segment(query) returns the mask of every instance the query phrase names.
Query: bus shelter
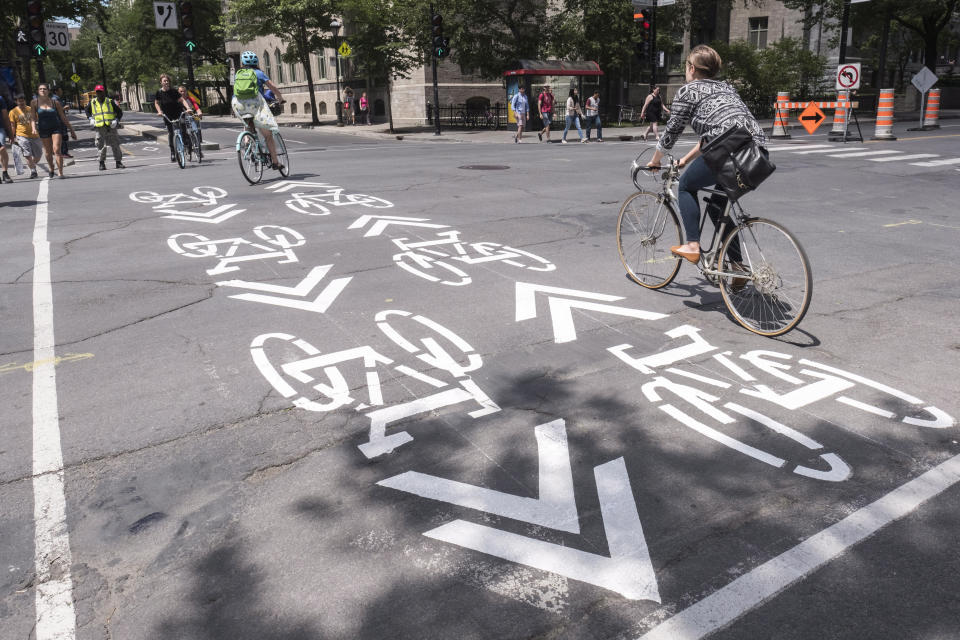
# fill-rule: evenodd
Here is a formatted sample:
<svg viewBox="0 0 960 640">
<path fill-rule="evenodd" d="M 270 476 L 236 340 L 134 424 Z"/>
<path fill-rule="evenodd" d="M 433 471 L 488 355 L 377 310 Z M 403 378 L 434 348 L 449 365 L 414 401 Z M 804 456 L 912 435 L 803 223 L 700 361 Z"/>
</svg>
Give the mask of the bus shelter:
<svg viewBox="0 0 960 640">
<path fill-rule="evenodd" d="M 519 60 L 515 68 L 504 72 L 508 106 L 521 85 L 525 88 L 530 102 L 530 130 L 543 127 L 536 106 L 537 97 L 544 86 L 549 85 L 555 97 L 554 120 L 562 123 L 565 115 L 564 106 L 570 90 L 576 87 L 582 102 L 597 89 L 603 72 L 595 61 L 539 60 Z M 516 123 L 516 118 L 512 110 L 508 107 L 508 122 Z"/>
</svg>

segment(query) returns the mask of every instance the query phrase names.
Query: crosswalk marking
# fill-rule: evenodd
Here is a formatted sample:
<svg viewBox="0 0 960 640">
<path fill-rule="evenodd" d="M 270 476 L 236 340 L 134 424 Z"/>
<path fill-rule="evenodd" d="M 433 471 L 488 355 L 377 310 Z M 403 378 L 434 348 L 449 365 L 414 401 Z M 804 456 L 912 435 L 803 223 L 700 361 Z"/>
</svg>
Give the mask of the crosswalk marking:
<svg viewBox="0 0 960 640">
<path fill-rule="evenodd" d="M 831 155 L 828 157 L 838 158 L 861 157 L 877 155 L 896 154 L 901 152 L 894 150 L 877 150 L 873 151 L 865 151 L 850 153 L 840 153 Z"/>
<path fill-rule="evenodd" d="M 920 153 L 922 154 L 901 155 L 903 156 L 876 158 L 872 158 L 869 160 L 877 162 L 904 161 L 925 158 L 937 157 L 939 154 L 926 154 Z"/>
<path fill-rule="evenodd" d="M 798 155 L 814 154 L 825 153 L 835 153 L 843 151 L 843 147 L 840 147 L 835 145 L 831 145 L 826 148 L 800 151 L 794 152 Z M 851 151 L 856 151 L 862 148 L 852 148 Z"/>
<path fill-rule="evenodd" d="M 949 159 L 944 159 L 926 162 L 915 162 L 910 164 L 914 166 L 930 167 L 947 165 L 954 164 L 960 164 L 960 158 L 951 158 Z"/>
<path fill-rule="evenodd" d="M 806 149 L 831 148 L 838 148 L 834 145 L 798 145 L 795 144 L 791 145 L 783 146 L 767 147 L 768 151 L 798 151 Z"/>
</svg>

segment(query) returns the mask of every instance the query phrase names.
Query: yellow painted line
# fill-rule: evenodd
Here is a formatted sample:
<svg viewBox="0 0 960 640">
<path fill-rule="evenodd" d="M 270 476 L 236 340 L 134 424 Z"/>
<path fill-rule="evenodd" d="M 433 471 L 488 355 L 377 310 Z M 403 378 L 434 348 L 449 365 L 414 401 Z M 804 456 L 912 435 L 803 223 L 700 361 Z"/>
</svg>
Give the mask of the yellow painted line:
<svg viewBox="0 0 960 640">
<path fill-rule="evenodd" d="M 37 367 L 43 365 L 52 363 L 55 365 L 62 363 L 92 358 L 95 355 L 91 353 L 84 353 L 80 354 L 68 354 L 64 356 L 22 364 L 12 363 L 4 365 L 0 365 L 0 374 L 6 373 L 22 369 L 27 372 L 31 372 Z"/>
<path fill-rule="evenodd" d="M 922 221 L 912 219 L 904 222 L 893 223 L 889 224 L 882 225 L 885 227 L 895 227 L 905 225 L 922 224 Z"/>
</svg>

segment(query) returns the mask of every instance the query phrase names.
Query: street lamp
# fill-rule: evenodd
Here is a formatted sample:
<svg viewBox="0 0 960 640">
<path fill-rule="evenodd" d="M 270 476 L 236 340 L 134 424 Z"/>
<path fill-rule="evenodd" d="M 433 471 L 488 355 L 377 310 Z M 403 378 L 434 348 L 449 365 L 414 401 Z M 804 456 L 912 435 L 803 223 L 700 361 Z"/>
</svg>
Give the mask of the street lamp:
<svg viewBox="0 0 960 640">
<path fill-rule="evenodd" d="M 342 25 L 340 21 L 335 18 L 330 22 L 330 28 L 334 37 L 334 41 L 336 61 L 336 97 L 335 108 L 337 116 L 337 126 L 344 126 L 343 117 L 343 104 L 341 99 L 340 84 L 340 58 L 337 35 Z"/>
</svg>

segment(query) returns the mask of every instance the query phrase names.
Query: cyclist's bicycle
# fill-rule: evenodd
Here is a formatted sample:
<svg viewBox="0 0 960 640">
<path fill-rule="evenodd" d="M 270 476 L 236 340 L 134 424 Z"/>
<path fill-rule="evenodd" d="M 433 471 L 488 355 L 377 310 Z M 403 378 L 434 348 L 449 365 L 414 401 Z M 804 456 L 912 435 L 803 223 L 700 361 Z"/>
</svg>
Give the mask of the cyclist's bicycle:
<svg viewBox="0 0 960 640">
<path fill-rule="evenodd" d="M 262 178 L 264 168 L 271 165 L 271 158 L 266 144 L 255 127 L 253 115 L 246 114 L 242 116 L 246 130 L 239 134 L 236 143 L 236 147 L 241 171 L 246 180 L 251 184 L 257 184 Z M 290 174 L 290 164 L 289 155 L 283 139 L 279 131 L 273 131 L 273 137 L 281 176 L 286 177 Z M 280 104 L 274 102 L 270 104 L 271 111 Z"/>
<path fill-rule="evenodd" d="M 190 138 L 192 152 L 196 155 L 198 163 L 202 162 L 202 154 L 198 131 L 191 112 L 184 111 L 176 120 L 169 119 L 165 114 L 161 114 L 165 122 L 171 124 L 173 128 L 174 142 L 174 151 L 178 165 L 181 169 L 185 168 L 187 156 L 186 157 L 185 145 L 182 132 L 185 128 Z"/>
<path fill-rule="evenodd" d="M 724 303 L 736 321 L 751 332 L 766 336 L 779 336 L 793 329 L 804 317 L 812 298 L 812 276 L 809 261 L 800 243 L 785 227 L 775 221 L 749 216 L 736 201 L 727 203 L 714 225 L 714 231 L 708 246 L 702 246 L 698 269 L 707 280 L 720 288 Z M 632 181 L 639 191 L 629 196 L 620 209 L 617 225 L 617 239 L 620 258 L 630 278 L 644 287 L 658 289 L 670 283 L 679 271 L 682 259 L 672 254 L 669 247 L 683 244 L 677 195 L 672 191 L 681 170 L 671 156 L 665 156 L 670 165 L 664 166 L 660 192 L 645 190 L 638 182 L 638 175 L 655 173 L 645 167 L 644 151 L 632 164 Z M 702 189 L 707 193 L 726 197 L 722 190 Z M 707 217 L 705 209 L 700 221 L 701 233 Z"/>
</svg>

